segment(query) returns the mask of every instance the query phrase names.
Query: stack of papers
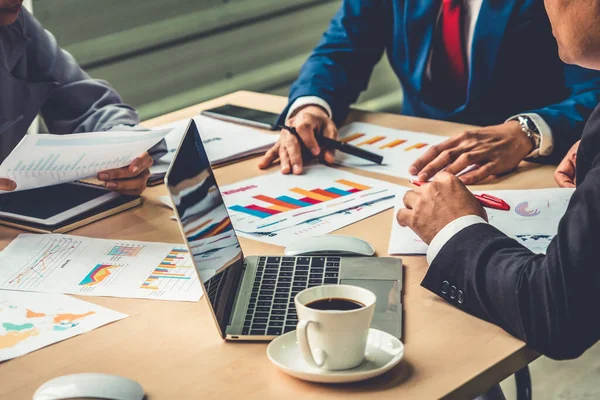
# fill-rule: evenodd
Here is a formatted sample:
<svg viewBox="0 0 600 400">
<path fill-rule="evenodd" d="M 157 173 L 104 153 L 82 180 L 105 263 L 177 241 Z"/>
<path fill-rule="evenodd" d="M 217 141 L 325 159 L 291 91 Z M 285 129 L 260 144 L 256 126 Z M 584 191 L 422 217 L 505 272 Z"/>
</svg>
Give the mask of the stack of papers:
<svg viewBox="0 0 600 400">
<path fill-rule="evenodd" d="M 264 153 L 268 149 L 277 141 L 279 136 L 274 133 L 268 133 L 249 127 L 204 116 L 198 116 L 194 118 L 210 161 L 213 166 L 225 164 L 248 157 Z M 164 177 L 167 170 L 177 148 L 184 134 L 190 120 L 185 119 L 160 127 L 173 129 L 166 139 L 168 153 L 157 162 L 151 169 L 152 178 Z"/>
<path fill-rule="evenodd" d="M 118 132 L 114 131 L 61 135 L 44 134 L 40 135 L 26 135 L 0 166 L 0 177 L 11 179 L 16 182 L 18 191 L 70 182 L 96 176 L 99 171 L 124 167 L 162 140 L 171 129 L 161 129 L 152 131 L 128 131 Z"/>
<path fill-rule="evenodd" d="M 559 223 L 566 211 L 574 189 L 540 189 L 538 190 L 515 190 L 474 192 L 480 194 L 486 193 L 502 199 L 510 205 L 511 209 L 507 211 L 485 208 L 490 223 L 508 236 L 513 238 L 536 254 L 544 254 L 558 230 Z M 396 220 L 396 215 L 399 209 L 404 207 L 401 201 L 397 201 L 392 223 L 393 227 L 388 250 L 389 254 L 426 254 L 428 246 L 408 227 L 401 227 Z M 398 199 L 403 198 L 398 193 Z"/>
</svg>

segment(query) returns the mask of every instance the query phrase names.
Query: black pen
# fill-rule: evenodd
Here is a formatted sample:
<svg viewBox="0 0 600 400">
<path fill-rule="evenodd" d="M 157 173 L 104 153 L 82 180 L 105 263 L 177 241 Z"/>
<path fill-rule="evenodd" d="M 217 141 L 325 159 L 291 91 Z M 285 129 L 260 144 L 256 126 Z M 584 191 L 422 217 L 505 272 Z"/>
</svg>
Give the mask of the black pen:
<svg viewBox="0 0 600 400">
<path fill-rule="evenodd" d="M 317 142 L 329 149 L 335 149 L 348 154 L 371 161 L 377 164 L 383 164 L 383 156 L 370 152 L 355 146 L 320 135 L 316 135 Z M 300 142 L 302 146 L 304 146 L 303 142 L 295 128 L 290 126 L 282 125 L 278 125 L 277 128 L 286 130 L 293 134 Z"/>
</svg>

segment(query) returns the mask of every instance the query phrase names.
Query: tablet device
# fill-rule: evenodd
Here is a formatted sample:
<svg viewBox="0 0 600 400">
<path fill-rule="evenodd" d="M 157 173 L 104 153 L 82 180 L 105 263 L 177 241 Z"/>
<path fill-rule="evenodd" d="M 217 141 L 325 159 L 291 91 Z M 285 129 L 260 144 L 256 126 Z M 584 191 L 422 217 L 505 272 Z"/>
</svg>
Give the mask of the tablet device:
<svg viewBox="0 0 600 400">
<path fill-rule="evenodd" d="M 16 192 L 0 194 L 0 218 L 9 218 L 13 220 L 27 222 L 47 226 L 51 226 L 59 224 L 111 201 L 119 197 L 120 195 L 103 187 L 79 182 L 75 182 Z"/>
</svg>

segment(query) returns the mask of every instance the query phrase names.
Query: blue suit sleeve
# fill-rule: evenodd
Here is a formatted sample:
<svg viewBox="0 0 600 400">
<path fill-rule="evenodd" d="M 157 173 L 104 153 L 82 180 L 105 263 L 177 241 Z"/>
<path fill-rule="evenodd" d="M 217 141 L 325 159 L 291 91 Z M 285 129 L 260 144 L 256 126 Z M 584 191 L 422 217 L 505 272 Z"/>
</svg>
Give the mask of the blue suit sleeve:
<svg viewBox="0 0 600 400">
<path fill-rule="evenodd" d="M 565 65 L 565 82 L 568 93 L 564 100 L 559 103 L 553 104 L 546 107 L 530 111 L 539 114 L 551 128 L 554 141 L 554 150 L 550 156 L 544 158 L 549 162 L 558 162 L 562 159 L 573 144 L 580 139 L 586 122 L 593 111 L 600 101 L 600 73 L 573 65 Z"/>
<path fill-rule="evenodd" d="M 291 88 L 288 105 L 280 118 L 285 118 L 292 103 L 298 98 L 304 96 L 317 96 L 325 100 L 331 107 L 336 122 L 342 121 L 347 115 L 349 106 L 357 99 L 359 94 L 367 87 L 373 68 L 383 55 L 385 44 L 385 30 L 392 26 L 385 21 L 392 13 L 386 11 L 385 0 L 344 0 L 318 45 L 301 69 L 299 76 Z"/>
</svg>

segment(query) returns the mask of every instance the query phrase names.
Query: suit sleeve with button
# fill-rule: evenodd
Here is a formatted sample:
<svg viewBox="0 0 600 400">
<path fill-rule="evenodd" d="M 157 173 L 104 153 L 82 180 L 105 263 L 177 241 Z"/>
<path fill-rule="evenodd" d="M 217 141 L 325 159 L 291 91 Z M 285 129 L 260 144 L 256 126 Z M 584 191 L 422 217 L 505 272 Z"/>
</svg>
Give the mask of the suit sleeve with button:
<svg viewBox="0 0 600 400">
<path fill-rule="evenodd" d="M 578 186 L 559 225 L 558 233 L 548 248 L 546 255 L 536 255 L 492 226 L 480 223 L 462 229 L 443 245 L 435 257 L 423 281 L 422 285 L 470 314 L 494 323 L 525 342 L 532 348 L 554 359 L 576 358 L 600 339 L 600 325 L 596 312 L 600 307 L 600 275 L 598 245 L 600 238 L 600 117 L 597 109 L 587 125 L 578 156 Z M 584 177 L 579 170 L 586 171 Z"/>
</svg>

